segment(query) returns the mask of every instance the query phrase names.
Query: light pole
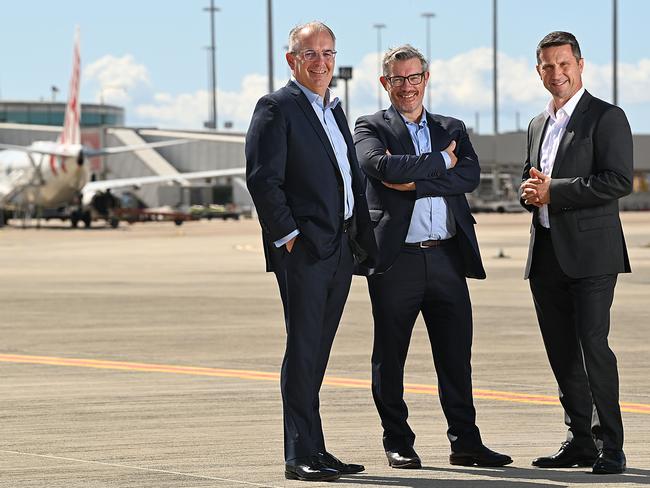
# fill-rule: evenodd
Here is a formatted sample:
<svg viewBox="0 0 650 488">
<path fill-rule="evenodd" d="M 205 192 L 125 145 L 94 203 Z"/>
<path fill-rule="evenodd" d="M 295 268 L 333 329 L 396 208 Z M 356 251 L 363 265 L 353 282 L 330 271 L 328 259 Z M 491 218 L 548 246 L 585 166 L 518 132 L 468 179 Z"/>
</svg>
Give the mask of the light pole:
<svg viewBox="0 0 650 488">
<path fill-rule="evenodd" d="M 382 70 L 381 61 L 382 57 L 381 52 L 382 47 L 381 40 L 381 29 L 386 28 L 386 25 L 382 23 L 373 23 L 373 28 L 377 29 L 377 46 L 378 68 L 378 78 L 382 76 Z M 382 85 L 378 82 L 378 107 L 380 111 L 382 108 L 382 96 L 381 98 Z"/>
<path fill-rule="evenodd" d="M 349 99 L 348 82 L 352 77 L 353 67 L 349 66 L 340 66 L 339 69 L 338 78 L 344 80 L 345 84 L 345 114 L 349 122 Z"/>
<path fill-rule="evenodd" d="M 215 32 L 215 26 L 214 13 L 220 11 L 220 8 L 214 6 L 214 0 L 210 0 L 210 7 L 205 7 L 203 10 L 210 13 L 211 41 L 211 45 L 209 48 L 211 54 L 210 58 L 211 62 L 211 92 L 210 121 L 203 125 L 216 130 L 218 126 L 217 109 L 217 91 L 216 68 L 216 55 Z"/>
<path fill-rule="evenodd" d="M 430 12 L 425 12 L 420 15 L 426 19 L 426 55 L 429 73 L 430 72 L 431 54 L 431 46 L 430 23 L 431 19 L 436 15 Z M 431 111 L 431 91 L 428 86 L 426 90 L 427 96 L 427 110 Z"/>
<path fill-rule="evenodd" d="M 268 39 L 267 43 L 268 53 L 268 90 L 270 94 L 274 91 L 273 70 L 273 48 L 272 9 L 272 0 L 267 0 L 267 31 Z"/>
<path fill-rule="evenodd" d="M 498 135 L 498 93 L 497 82 L 498 78 L 497 73 L 497 0 L 493 0 L 493 124 L 494 134 Z"/>
</svg>

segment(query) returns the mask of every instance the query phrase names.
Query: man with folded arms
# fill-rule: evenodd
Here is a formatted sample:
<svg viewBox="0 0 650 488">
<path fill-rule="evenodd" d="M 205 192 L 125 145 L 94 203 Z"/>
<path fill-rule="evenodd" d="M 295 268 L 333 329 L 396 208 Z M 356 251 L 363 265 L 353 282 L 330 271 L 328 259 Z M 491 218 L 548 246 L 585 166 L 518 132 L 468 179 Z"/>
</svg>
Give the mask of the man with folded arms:
<svg viewBox="0 0 650 488">
<path fill-rule="evenodd" d="M 441 405 L 448 424 L 447 435 L 451 444 L 450 462 L 455 465 L 502 466 L 513 462 L 510 457 L 493 451 L 484 446 L 475 420 L 471 376 L 472 311 L 466 278 L 485 278 L 472 218 L 465 194 L 478 187 L 480 174 L 479 163 L 462 120 L 428 113 L 422 103 L 429 76 L 428 63 L 419 51 L 408 44 L 389 50 L 383 58 L 383 76 L 379 79 L 392 101 L 389 108 L 359 119 L 355 131 L 355 143 L 359 161 L 368 178 L 367 197 L 379 252 L 376 267 L 368 271 L 368 283 L 374 319 L 374 343 L 372 357 L 372 393 L 384 428 L 383 443 L 389 465 L 394 468 L 421 468 L 421 461 L 414 449 L 415 435 L 408 424 L 403 382 L 404 368 L 411 335 L 417 316 L 422 313 L 429 335 L 438 381 Z"/>
</svg>

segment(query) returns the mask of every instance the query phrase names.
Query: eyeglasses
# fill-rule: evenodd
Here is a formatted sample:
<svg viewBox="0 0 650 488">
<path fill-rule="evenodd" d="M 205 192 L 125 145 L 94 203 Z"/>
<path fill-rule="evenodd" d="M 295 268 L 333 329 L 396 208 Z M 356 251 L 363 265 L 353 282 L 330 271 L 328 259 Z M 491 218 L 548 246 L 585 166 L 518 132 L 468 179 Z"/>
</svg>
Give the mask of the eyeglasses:
<svg viewBox="0 0 650 488">
<path fill-rule="evenodd" d="M 412 85 L 416 85 L 420 84 L 423 80 L 424 76 L 426 72 L 422 72 L 420 73 L 416 73 L 405 77 L 401 76 L 385 77 L 389 83 L 393 87 L 399 87 L 404 85 L 406 79 Z"/>
<path fill-rule="evenodd" d="M 307 49 L 299 52 L 294 52 L 295 55 L 301 55 L 307 61 L 315 61 L 321 55 L 325 61 L 330 61 L 334 59 L 338 51 L 332 50 L 324 50 L 319 52 L 311 49 Z"/>
</svg>

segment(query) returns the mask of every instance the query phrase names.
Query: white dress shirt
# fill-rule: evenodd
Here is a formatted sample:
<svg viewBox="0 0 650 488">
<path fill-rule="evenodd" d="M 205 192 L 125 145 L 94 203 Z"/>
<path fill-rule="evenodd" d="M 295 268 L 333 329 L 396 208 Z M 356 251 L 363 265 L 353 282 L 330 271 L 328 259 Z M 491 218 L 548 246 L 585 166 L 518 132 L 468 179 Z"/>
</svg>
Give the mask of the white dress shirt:
<svg viewBox="0 0 650 488">
<path fill-rule="evenodd" d="M 549 101 L 545 110 L 549 118 L 541 149 L 540 165 L 541 171 L 545 175 L 550 176 L 553 170 L 555 160 L 560 143 L 566 131 L 566 127 L 574 111 L 577 104 L 585 91 L 584 87 L 577 91 L 556 113 L 553 98 Z M 539 210 L 539 221 L 542 226 L 546 228 L 550 228 L 550 224 L 548 212 L 548 205 L 544 204 Z"/>
</svg>

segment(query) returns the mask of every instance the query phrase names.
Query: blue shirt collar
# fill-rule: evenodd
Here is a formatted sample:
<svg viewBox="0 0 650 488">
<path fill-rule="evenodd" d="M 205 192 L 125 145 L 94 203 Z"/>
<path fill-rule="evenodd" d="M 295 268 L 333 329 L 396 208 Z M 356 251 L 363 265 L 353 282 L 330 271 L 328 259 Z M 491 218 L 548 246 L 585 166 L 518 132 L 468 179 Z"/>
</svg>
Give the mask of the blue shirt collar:
<svg viewBox="0 0 650 488">
<path fill-rule="evenodd" d="M 409 120 L 402 114 L 396 109 L 395 109 L 399 114 L 402 118 L 408 127 L 409 125 L 414 126 L 419 126 L 420 128 L 424 128 L 428 127 L 427 120 L 427 111 L 423 107 L 423 111 L 420 122 L 417 124 Z"/>
<path fill-rule="evenodd" d="M 301 90 L 305 95 L 311 104 L 317 103 L 316 104 L 323 109 L 334 108 L 338 105 L 340 101 L 338 97 L 334 96 L 333 92 L 329 89 L 328 87 L 324 98 L 319 95 L 320 94 L 315 93 L 303 85 L 299 82 L 292 76 L 291 79 Z"/>
</svg>

